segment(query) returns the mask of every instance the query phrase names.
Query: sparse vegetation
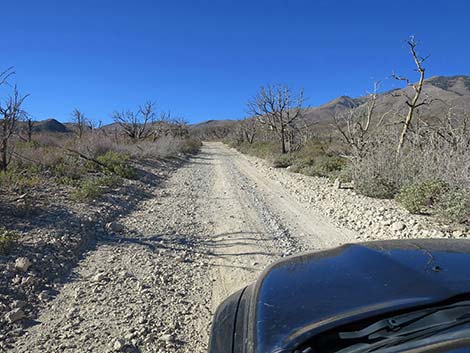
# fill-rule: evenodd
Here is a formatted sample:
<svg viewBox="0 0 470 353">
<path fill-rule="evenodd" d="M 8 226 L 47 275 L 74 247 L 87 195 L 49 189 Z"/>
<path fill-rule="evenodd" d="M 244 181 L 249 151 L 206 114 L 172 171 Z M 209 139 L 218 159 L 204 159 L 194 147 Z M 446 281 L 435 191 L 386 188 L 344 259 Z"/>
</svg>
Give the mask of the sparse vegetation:
<svg viewBox="0 0 470 353">
<path fill-rule="evenodd" d="M 8 254 L 14 246 L 19 236 L 18 232 L 10 230 L 8 230 L 0 225 L 0 256 L 3 256 Z"/>
<path fill-rule="evenodd" d="M 234 125 L 230 124 L 229 132 L 219 125 L 215 127 L 217 134 L 203 131 L 206 136 L 216 136 L 223 130 L 225 142 L 242 152 L 268 160 L 274 168 L 288 168 L 293 172 L 339 180 L 343 182 L 351 182 L 356 192 L 374 198 L 395 199 L 411 213 L 434 215 L 445 222 L 470 223 L 469 210 L 470 190 L 470 117 L 464 107 L 454 106 L 450 107 L 438 97 L 431 97 L 425 89 L 425 71 L 423 64 L 427 58 L 419 55 L 414 37 L 410 37 L 407 44 L 418 75 L 417 84 L 406 78 L 393 74 L 394 78 L 406 84 L 404 89 L 382 94 L 378 93 L 379 83 L 375 83 L 373 91 L 353 104 L 339 105 L 329 120 L 334 129 L 308 124 L 305 119 L 306 110 L 301 108 L 302 95 L 292 104 L 290 91 L 286 88 L 279 91 L 274 88 L 287 86 L 268 86 L 247 103 L 254 118 L 245 119 Z M 437 87 L 448 89 L 449 85 L 467 83 L 469 78 L 432 78 L 428 81 Z M 290 108 L 284 117 L 278 108 L 279 101 L 289 102 Z M 441 104 L 435 113 L 430 113 L 435 103 Z M 388 103 L 384 103 L 385 95 Z"/>
<path fill-rule="evenodd" d="M 114 115 L 119 130 L 109 130 L 95 124 L 79 110 L 75 109 L 72 114 L 73 124 L 69 132 L 59 132 L 45 131 L 33 134 L 34 123 L 21 106 L 26 96 L 21 96 L 15 86 L 12 96 L 6 99 L 0 107 L 1 148 L 0 173 L 0 189 L 5 193 L 21 194 L 30 192 L 36 188 L 40 189 L 47 184 L 54 183 L 58 187 L 67 187 L 72 200 L 83 202 L 97 199 L 111 188 L 121 185 L 124 179 L 134 179 L 138 177 L 138 160 L 172 158 L 185 154 L 197 153 L 201 145 L 200 141 L 191 137 L 183 119 L 171 119 L 169 114 L 163 114 L 157 120 L 154 104 L 149 102 L 139 107 L 138 112 L 123 111 Z M 0 85 L 6 84 L 13 74 L 12 68 L 0 73 Z"/>
<path fill-rule="evenodd" d="M 447 187 L 446 184 L 439 180 L 429 180 L 424 182 L 411 184 L 404 186 L 396 196 L 396 200 L 406 208 L 410 212 L 416 214 L 421 214 L 430 213 L 434 207 L 438 204 L 441 197 L 445 192 Z"/>
<path fill-rule="evenodd" d="M 109 151 L 104 154 L 97 157 L 96 160 L 105 168 L 104 172 L 111 172 L 115 174 L 124 178 L 130 179 L 134 179 L 136 176 L 136 169 L 129 164 L 129 156 L 125 154 L 113 151 Z"/>
<path fill-rule="evenodd" d="M 456 188 L 448 191 L 442 196 L 439 202 L 436 206 L 436 213 L 439 218 L 450 221 L 456 223 L 468 223 L 470 219 L 470 189 L 462 189 Z"/>
</svg>

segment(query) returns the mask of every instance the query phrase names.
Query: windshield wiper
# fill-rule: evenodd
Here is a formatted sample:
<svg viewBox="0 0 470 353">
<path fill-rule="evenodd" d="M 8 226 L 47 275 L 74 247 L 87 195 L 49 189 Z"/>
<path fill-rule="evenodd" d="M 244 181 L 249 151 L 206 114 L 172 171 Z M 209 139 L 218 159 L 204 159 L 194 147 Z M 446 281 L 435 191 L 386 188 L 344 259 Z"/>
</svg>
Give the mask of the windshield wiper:
<svg viewBox="0 0 470 353">
<path fill-rule="evenodd" d="M 372 352 L 384 348 L 396 346 L 409 341 L 414 341 L 437 334 L 438 333 L 466 323 L 470 323 L 470 300 L 440 307 L 430 308 L 400 315 L 394 317 L 381 320 L 366 327 L 358 331 L 348 332 L 339 332 L 339 338 L 343 340 L 360 340 L 363 342 L 354 344 L 336 352 L 341 353 Z"/>
</svg>

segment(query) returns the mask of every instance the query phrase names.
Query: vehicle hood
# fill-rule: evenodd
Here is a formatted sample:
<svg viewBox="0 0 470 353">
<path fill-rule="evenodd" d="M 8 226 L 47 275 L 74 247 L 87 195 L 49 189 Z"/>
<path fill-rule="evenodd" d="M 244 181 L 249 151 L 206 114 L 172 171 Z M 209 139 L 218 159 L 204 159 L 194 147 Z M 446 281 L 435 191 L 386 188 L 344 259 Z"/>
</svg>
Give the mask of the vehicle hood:
<svg viewBox="0 0 470 353">
<path fill-rule="evenodd" d="M 309 338 L 318 333 L 342 324 L 389 312 L 440 302 L 456 296 L 470 293 L 470 241 L 462 240 L 437 240 L 424 240 L 375 242 L 346 245 L 331 250 L 312 253 L 284 259 L 270 266 L 263 274 L 256 283 L 253 296 L 256 319 L 253 327 L 256 340 L 256 352 L 280 352 L 289 351 Z"/>
</svg>

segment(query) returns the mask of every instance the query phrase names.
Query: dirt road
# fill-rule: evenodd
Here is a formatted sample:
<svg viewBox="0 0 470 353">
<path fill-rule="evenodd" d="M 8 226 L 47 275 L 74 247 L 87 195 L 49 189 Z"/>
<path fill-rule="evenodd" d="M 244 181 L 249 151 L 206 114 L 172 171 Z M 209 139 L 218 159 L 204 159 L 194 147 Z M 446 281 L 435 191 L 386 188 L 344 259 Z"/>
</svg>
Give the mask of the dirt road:
<svg viewBox="0 0 470 353">
<path fill-rule="evenodd" d="M 212 313 L 217 305 L 228 295 L 254 280 L 265 267 L 280 257 L 312 249 L 319 249 L 354 241 L 356 234 L 334 226 L 282 186 L 282 182 L 266 175 L 261 167 L 248 158 L 218 143 L 205 143 L 201 153 L 180 169 L 164 184 L 155 189 L 152 198 L 142 202 L 138 210 L 118 220 L 125 230 L 109 235 L 84 257 L 58 295 L 42 312 L 36 325 L 28 329 L 15 345 L 13 352 L 205 352 Z"/>
</svg>

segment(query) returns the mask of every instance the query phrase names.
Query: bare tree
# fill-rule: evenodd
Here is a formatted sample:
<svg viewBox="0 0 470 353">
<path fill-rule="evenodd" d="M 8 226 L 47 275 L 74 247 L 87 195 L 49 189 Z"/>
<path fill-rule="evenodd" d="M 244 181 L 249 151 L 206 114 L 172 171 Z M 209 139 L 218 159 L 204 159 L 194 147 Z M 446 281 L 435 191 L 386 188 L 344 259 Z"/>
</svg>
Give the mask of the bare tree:
<svg viewBox="0 0 470 353">
<path fill-rule="evenodd" d="M 401 81 L 405 81 L 407 85 L 413 87 L 413 96 L 407 98 L 406 103 L 408 110 L 403 125 L 396 151 L 396 157 L 399 158 L 406 136 L 412 122 L 416 109 L 423 105 L 431 103 L 425 99 L 420 101 L 420 97 L 421 95 L 425 77 L 425 69 L 423 66 L 424 61 L 430 56 L 424 57 L 419 56 L 416 50 L 417 43 L 412 35 L 407 42 L 416 67 L 416 70 L 419 75 L 419 79 L 417 83 L 412 84 L 408 78 L 392 74 L 392 77 Z"/>
<path fill-rule="evenodd" d="M 247 142 L 250 144 L 252 144 L 258 132 L 259 127 L 256 119 L 252 117 L 248 118 L 246 118 L 240 121 L 239 124 L 239 133 L 241 142 Z"/>
<path fill-rule="evenodd" d="M 86 128 L 91 131 L 93 131 L 102 127 L 102 121 L 100 120 L 96 121 L 92 119 L 88 118 L 86 120 Z"/>
<path fill-rule="evenodd" d="M 353 158 L 360 159 L 364 157 L 368 143 L 372 130 L 376 129 L 382 124 L 384 119 L 390 112 L 386 112 L 379 117 L 376 112 L 379 82 L 375 82 L 374 85 L 373 92 L 369 94 L 366 102 L 363 106 L 356 108 L 352 108 L 334 115 L 334 121 L 333 125 L 340 134 L 342 138 L 350 147 L 352 151 Z"/>
<path fill-rule="evenodd" d="M 22 107 L 23 102 L 29 95 L 21 95 L 18 90 L 17 86 L 14 85 L 12 94 L 4 102 L 0 102 L 0 171 L 6 171 L 10 162 L 12 154 L 12 148 L 10 145 L 11 138 L 16 131 L 18 121 L 22 119 L 26 114 Z M 8 69 L 0 74 L 0 85 L 8 85 L 7 80 L 13 73 L 12 69 Z"/>
<path fill-rule="evenodd" d="M 84 113 L 83 113 L 77 109 L 73 109 L 75 110 L 72 113 L 73 122 L 74 122 L 76 128 L 76 132 L 77 136 L 81 139 L 86 130 L 89 129 L 89 121 L 86 117 Z"/>
<path fill-rule="evenodd" d="M 181 117 L 176 117 L 171 120 L 171 132 L 172 136 L 177 137 L 184 138 L 182 137 L 187 137 L 189 134 L 188 122 L 183 118 Z"/>
<path fill-rule="evenodd" d="M 126 135 L 130 138 L 134 140 L 139 140 L 147 138 L 153 134 L 152 125 L 155 120 L 155 103 L 148 101 L 143 105 L 139 106 L 137 112 L 128 111 L 118 112 L 114 112 L 113 117 L 114 121 L 121 127 Z"/>
<path fill-rule="evenodd" d="M 288 129 L 294 125 L 294 123 L 302 117 L 302 106 L 304 99 L 303 90 L 296 94 L 286 85 L 277 84 L 275 85 L 269 85 L 265 87 L 261 87 L 260 91 L 248 102 L 248 110 L 251 115 L 256 116 L 258 121 L 262 124 L 267 125 L 270 129 L 276 133 L 280 141 L 282 154 L 287 152 L 286 143 Z"/>
</svg>

